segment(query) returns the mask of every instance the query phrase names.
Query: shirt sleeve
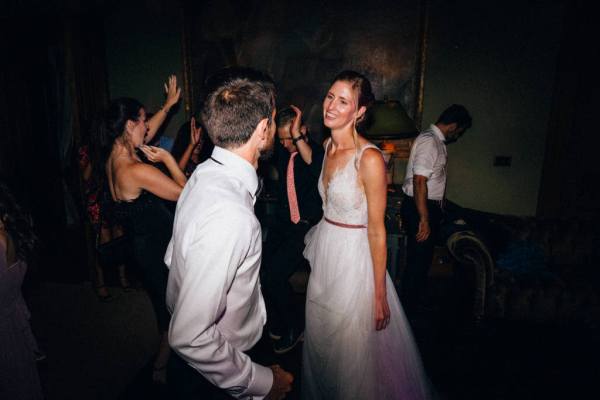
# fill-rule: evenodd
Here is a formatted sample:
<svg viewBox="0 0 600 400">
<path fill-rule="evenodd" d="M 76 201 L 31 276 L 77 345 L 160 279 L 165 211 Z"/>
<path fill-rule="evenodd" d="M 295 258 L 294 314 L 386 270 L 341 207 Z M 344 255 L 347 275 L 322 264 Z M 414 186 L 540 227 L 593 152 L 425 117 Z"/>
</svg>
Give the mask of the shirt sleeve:
<svg viewBox="0 0 600 400">
<path fill-rule="evenodd" d="M 254 240 L 255 231 L 252 220 L 248 216 L 248 211 L 233 207 L 226 209 L 222 207 L 210 214 L 194 234 L 186 250 L 183 270 L 185 275 L 181 281 L 180 291 L 173 310 L 169 334 L 169 342 L 172 348 L 190 365 L 212 383 L 238 399 L 262 399 L 271 389 L 273 378 L 272 372 L 269 368 L 253 363 L 248 356 L 231 345 L 215 325 L 225 312 L 227 304 L 227 293 L 233 282 L 237 269 L 242 263 Z"/>
<path fill-rule="evenodd" d="M 415 144 L 414 150 L 413 169 L 413 175 L 420 175 L 429 179 L 432 175 L 434 166 L 439 154 L 439 152 L 433 137 L 422 137 Z"/>
</svg>

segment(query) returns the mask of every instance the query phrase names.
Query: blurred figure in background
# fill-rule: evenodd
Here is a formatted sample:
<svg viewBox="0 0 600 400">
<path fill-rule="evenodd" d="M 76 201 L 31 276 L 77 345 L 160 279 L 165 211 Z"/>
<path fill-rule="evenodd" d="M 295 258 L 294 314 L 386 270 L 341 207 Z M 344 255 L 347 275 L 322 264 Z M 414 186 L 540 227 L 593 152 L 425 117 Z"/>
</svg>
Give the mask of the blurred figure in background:
<svg viewBox="0 0 600 400">
<path fill-rule="evenodd" d="M 0 181 L 0 399 L 23 400 L 39 399 L 43 398 L 39 377 L 36 365 L 36 341 L 32 333 L 29 321 L 30 315 L 21 292 L 21 287 L 27 268 L 27 262 L 30 258 L 36 241 L 29 216 L 21 209 L 7 187 Z"/>
</svg>

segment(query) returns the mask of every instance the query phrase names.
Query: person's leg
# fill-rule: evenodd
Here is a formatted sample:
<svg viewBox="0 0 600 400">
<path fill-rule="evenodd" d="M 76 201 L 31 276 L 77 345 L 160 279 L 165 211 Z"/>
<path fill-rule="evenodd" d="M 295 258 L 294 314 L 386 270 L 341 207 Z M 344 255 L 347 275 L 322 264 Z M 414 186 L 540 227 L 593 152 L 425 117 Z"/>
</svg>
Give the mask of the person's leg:
<svg viewBox="0 0 600 400">
<path fill-rule="evenodd" d="M 168 331 L 162 331 L 158 351 L 155 359 L 153 365 L 153 373 L 152 378 L 154 382 L 163 384 L 167 384 L 167 366 L 170 356 L 171 352 L 170 347 L 168 341 Z"/>
<path fill-rule="evenodd" d="M 131 291 L 131 285 L 126 273 L 126 267 L 124 262 L 118 265 L 119 282 L 124 291 Z M 119 238 L 124 234 L 121 225 L 113 225 L 111 228 L 112 238 Z"/>
<path fill-rule="evenodd" d="M 433 257 L 433 253 L 441 215 L 437 206 L 431 206 L 431 202 L 428 202 L 429 220 L 431 232 L 427 239 L 421 242 L 417 242 L 416 237 L 419 227 L 420 218 L 413 198 L 407 197 L 403 202 L 401 210 L 402 216 L 402 222 L 407 235 L 407 249 L 406 267 L 401 279 L 401 295 L 403 306 L 409 313 L 417 307 L 424 296 L 426 291 L 428 275 Z"/>
<path fill-rule="evenodd" d="M 415 247 L 415 264 L 419 266 L 416 268 L 415 285 L 415 294 L 416 306 L 423 305 L 425 299 L 427 295 L 428 282 L 429 272 L 431 268 L 436 243 L 439 232 L 439 227 L 441 218 L 441 214 L 439 206 L 433 202 L 428 202 L 429 223 L 430 227 L 430 234 L 427 240 L 417 243 Z"/>
<path fill-rule="evenodd" d="M 105 283 L 104 274 L 104 270 L 97 253 L 94 253 L 94 262 L 95 266 L 94 270 L 95 274 L 94 279 L 94 286 L 96 294 L 101 301 L 110 301 L 112 298 Z M 103 226 L 100 226 L 98 233 L 98 240 L 100 244 L 109 242 L 112 239 L 111 230 Z"/>
<path fill-rule="evenodd" d="M 166 378 L 165 367 L 169 357 L 170 349 L 168 342 L 167 334 L 169 327 L 170 315 L 166 306 L 166 289 L 168 278 L 168 270 L 162 259 L 162 253 L 158 245 L 154 247 L 145 245 L 144 238 L 136 238 L 137 242 L 134 246 L 136 255 L 137 265 L 144 288 L 147 292 L 152 304 L 161 338 L 157 351 L 153 366 L 155 373 L 153 373 L 154 382 L 163 383 Z"/>
<path fill-rule="evenodd" d="M 173 352 L 168 361 L 166 378 L 168 386 L 169 398 L 175 400 L 188 400 L 209 399 L 211 400 L 225 398 L 229 398 L 226 394 L 206 380 L 200 373 L 186 363 L 180 356 Z"/>
<path fill-rule="evenodd" d="M 269 318 L 272 319 L 270 325 L 275 328 L 280 328 L 280 332 L 288 343 L 281 343 L 279 351 L 286 351 L 295 345 L 303 329 L 304 323 L 303 315 L 294 302 L 294 293 L 289 282 L 290 277 L 303 262 L 304 237 L 308 229 L 308 225 L 290 225 L 278 247 L 270 256 L 263 275 L 263 283 L 265 287 L 265 294 L 268 299 L 267 304 L 269 308 Z"/>
<path fill-rule="evenodd" d="M 417 261 L 417 246 L 416 235 L 418 231 L 419 217 L 413 200 L 406 196 L 402 203 L 401 209 L 402 225 L 407 236 L 406 249 L 406 265 L 401 278 L 401 299 L 404 307 L 407 311 L 412 308 L 416 302 L 416 279 L 418 266 Z"/>
</svg>

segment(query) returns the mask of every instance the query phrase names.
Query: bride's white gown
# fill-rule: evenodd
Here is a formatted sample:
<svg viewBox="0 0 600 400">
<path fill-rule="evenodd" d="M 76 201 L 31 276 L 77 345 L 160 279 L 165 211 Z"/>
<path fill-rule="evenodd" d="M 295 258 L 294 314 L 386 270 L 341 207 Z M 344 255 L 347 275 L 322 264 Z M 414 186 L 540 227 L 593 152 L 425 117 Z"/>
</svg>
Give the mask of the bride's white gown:
<svg viewBox="0 0 600 400">
<path fill-rule="evenodd" d="M 312 269 L 307 289 L 305 338 L 303 352 L 302 398 L 307 399 L 351 399 L 361 400 L 402 399 L 411 400 L 428 398 L 426 381 L 419 354 L 410 329 L 390 277 L 386 274 L 387 298 L 391 314 L 389 326 L 383 331 L 375 331 L 374 302 L 374 282 L 372 262 L 366 228 L 357 229 L 340 227 L 327 222 L 323 219 L 306 235 L 304 256 L 309 260 Z M 324 217 L 336 222 L 354 225 L 368 225 L 366 195 L 358 183 L 357 166 L 364 149 L 376 146 L 369 144 L 332 176 L 325 193 L 321 174 L 318 187 L 324 206 Z"/>
</svg>

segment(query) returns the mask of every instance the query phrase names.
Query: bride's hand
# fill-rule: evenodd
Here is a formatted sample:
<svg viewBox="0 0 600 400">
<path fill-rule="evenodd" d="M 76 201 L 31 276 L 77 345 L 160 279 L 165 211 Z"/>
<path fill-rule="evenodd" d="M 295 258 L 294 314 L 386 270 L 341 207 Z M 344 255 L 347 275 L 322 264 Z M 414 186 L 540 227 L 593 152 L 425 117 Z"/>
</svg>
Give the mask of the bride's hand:
<svg viewBox="0 0 600 400">
<path fill-rule="evenodd" d="M 389 306 L 387 301 L 387 297 L 385 294 L 381 296 L 376 296 L 375 303 L 375 314 L 376 330 L 382 330 L 386 328 L 389 323 L 390 319 L 390 311 Z"/>
</svg>

